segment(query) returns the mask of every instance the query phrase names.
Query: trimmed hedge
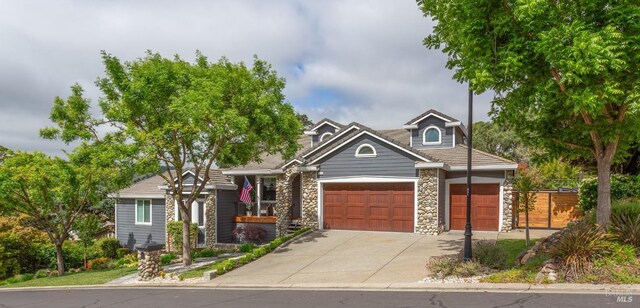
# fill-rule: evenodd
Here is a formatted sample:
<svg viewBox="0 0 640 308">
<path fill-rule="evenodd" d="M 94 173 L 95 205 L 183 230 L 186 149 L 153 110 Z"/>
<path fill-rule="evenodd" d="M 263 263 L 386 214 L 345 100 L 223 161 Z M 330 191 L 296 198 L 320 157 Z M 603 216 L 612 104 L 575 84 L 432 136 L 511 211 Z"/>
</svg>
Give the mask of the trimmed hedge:
<svg viewBox="0 0 640 308">
<path fill-rule="evenodd" d="M 634 176 L 616 174 L 611 176 L 611 195 L 612 201 L 615 201 L 631 197 L 636 197 L 640 196 L 640 175 Z M 582 210 L 585 211 L 596 208 L 597 202 L 597 178 L 587 178 L 580 183 L 579 190 L 579 204 Z"/>
</svg>

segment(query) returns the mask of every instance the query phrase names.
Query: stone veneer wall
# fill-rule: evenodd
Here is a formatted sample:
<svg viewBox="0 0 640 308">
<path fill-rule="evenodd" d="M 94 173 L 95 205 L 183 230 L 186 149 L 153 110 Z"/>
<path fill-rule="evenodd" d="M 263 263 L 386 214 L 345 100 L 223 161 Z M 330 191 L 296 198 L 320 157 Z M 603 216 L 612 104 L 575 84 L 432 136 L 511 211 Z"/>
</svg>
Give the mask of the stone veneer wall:
<svg viewBox="0 0 640 308">
<path fill-rule="evenodd" d="M 437 235 L 442 228 L 439 227 L 438 220 L 438 191 L 437 187 L 438 183 L 438 169 L 419 169 L 418 190 L 417 224 L 415 229 L 416 233 L 422 234 Z"/>
<path fill-rule="evenodd" d="M 302 172 L 302 218 L 301 222 L 303 226 L 309 227 L 313 229 L 319 229 L 318 206 L 318 200 L 317 171 L 312 171 L 310 172 Z"/>
<path fill-rule="evenodd" d="M 514 175 L 514 171 L 506 171 L 505 180 L 503 184 L 503 214 L 502 227 L 500 231 L 507 232 L 513 229 L 512 223 L 513 215 L 513 194 L 514 190 L 513 185 Z"/>
<path fill-rule="evenodd" d="M 171 222 L 175 221 L 175 209 L 176 211 L 174 199 L 172 195 L 167 194 L 166 196 L 165 194 L 165 207 L 166 215 L 165 213 L 166 222 L 166 226 L 168 226 Z M 168 232 L 165 235 L 165 243 L 166 243 L 165 247 L 167 247 L 167 250 L 175 251 L 171 245 L 170 238 Z"/>
<path fill-rule="evenodd" d="M 283 170 L 283 173 L 276 175 L 276 204 L 275 208 L 276 224 L 276 236 L 282 236 L 286 234 L 288 226 L 291 221 L 290 213 L 292 206 L 292 181 L 296 176 L 298 164 L 297 163 L 293 163 Z"/>
<path fill-rule="evenodd" d="M 208 248 L 213 249 L 217 241 L 217 218 L 216 214 L 217 206 L 216 199 L 217 201 L 217 190 L 211 190 L 210 194 L 206 195 L 204 203 L 205 213 L 205 246 Z"/>
<path fill-rule="evenodd" d="M 141 251 L 138 252 L 138 281 L 145 281 L 150 280 L 159 276 L 162 269 L 161 265 L 160 250 L 158 250 L 145 252 Z"/>
</svg>

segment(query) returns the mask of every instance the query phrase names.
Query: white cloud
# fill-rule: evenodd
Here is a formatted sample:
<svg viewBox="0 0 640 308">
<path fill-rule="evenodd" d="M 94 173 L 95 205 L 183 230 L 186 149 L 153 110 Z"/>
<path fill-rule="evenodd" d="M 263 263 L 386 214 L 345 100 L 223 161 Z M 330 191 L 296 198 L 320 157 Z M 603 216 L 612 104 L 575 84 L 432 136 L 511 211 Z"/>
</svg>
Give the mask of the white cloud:
<svg viewBox="0 0 640 308">
<path fill-rule="evenodd" d="M 254 54 L 271 63 L 288 81 L 285 93 L 297 109 L 315 119 L 330 117 L 343 122 L 358 121 L 376 128 L 399 127 L 407 120 L 429 108 L 435 108 L 466 121 L 466 87 L 451 80 L 452 72 L 444 68 L 446 58 L 439 50 L 426 50 L 421 41 L 431 30 L 432 22 L 422 16 L 414 1 L 335 1 L 26 1 L 0 2 L 0 108 L 3 114 L 0 120 L 0 145 L 27 150 L 37 149 L 56 154 L 60 143 L 38 140 L 37 129 L 49 125 L 48 114 L 54 96 L 68 96 L 70 85 L 80 81 L 95 102 L 99 94 L 92 83 L 103 71 L 98 51 L 105 50 L 125 60 L 143 56 L 145 50 L 150 49 L 169 57 L 175 53 L 192 60 L 196 48 L 214 60 L 224 55 L 233 61 L 250 61 Z M 478 99 L 477 118 L 485 119 L 490 97 L 486 95 Z M 336 94 L 319 104 L 317 95 L 323 91 Z"/>
</svg>

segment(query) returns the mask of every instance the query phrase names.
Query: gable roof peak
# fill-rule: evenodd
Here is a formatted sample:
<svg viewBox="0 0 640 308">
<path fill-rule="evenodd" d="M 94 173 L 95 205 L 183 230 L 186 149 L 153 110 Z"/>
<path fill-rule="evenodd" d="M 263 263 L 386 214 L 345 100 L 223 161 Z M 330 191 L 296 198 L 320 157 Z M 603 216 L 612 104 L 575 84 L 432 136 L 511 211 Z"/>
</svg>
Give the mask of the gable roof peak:
<svg viewBox="0 0 640 308">
<path fill-rule="evenodd" d="M 315 123 L 311 129 L 308 130 L 310 131 L 314 131 L 324 124 L 328 124 L 334 127 L 338 130 L 343 128 L 345 126 L 339 123 L 328 118 L 323 118 L 323 119 Z"/>
<path fill-rule="evenodd" d="M 460 121 L 450 116 L 440 112 L 434 109 L 430 109 L 425 112 L 412 119 L 405 124 L 406 125 L 412 125 L 416 124 L 426 118 L 430 116 L 435 116 L 440 118 L 448 122 L 458 122 Z"/>
</svg>

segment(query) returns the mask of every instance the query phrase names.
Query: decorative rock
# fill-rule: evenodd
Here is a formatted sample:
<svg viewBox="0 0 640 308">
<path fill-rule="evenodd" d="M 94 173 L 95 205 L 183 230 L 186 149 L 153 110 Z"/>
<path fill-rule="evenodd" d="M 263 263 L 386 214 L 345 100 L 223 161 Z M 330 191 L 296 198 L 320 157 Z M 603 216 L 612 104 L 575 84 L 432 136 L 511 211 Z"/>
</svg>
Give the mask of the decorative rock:
<svg viewBox="0 0 640 308">
<path fill-rule="evenodd" d="M 150 280 L 160 276 L 161 269 L 160 250 L 155 250 L 153 251 L 139 251 L 138 254 L 139 261 L 138 262 L 138 280 L 143 281 Z"/>
<path fill-rule="evenodd" d="M 319 229 L 317 203 L 318 194 L 317 183 L 317 172 L 313 171 L 314 172 L 302 172 L 302 188 L 303 192 L 302 205 L 302 225 L 314 229 Z"/>
<path fill-rule="evenodd" d="M 286 234 L 289 225 L 291 221 L 291 218 L 289 214 L 292 206 L 292 182 L 296 175 L 298 174 L 297 169 L 299 165 L 298 163 L 293 163 L 276 176 L 276 204 L 275 208 L 276 224 L 276 236 L 282 236 Z"/>
<path fill-rule="evenodd" d="M 217 233 L 216 226 L 217 228 L 216 216 L 216 208 L 217 190 L 211 190 L 211 193 L 206 196 L 205 201 L 205 221 L 207 222 L 205 225 L 205 244 L 207 248 L 212 249 L 217 241 Z"/>
<path fill-rule="evenodd" d="M 512 208 L 513 200 L 513 194 L 514 190 L 513 187 L 514 171 L 507 171 L 505 180 L 503 184 L 503 209 L 502 232 L 507 232 L 512 230 L 512 226 L 513 212 Z"/>
<path fill-rule="evenodd" d="M 417 223 L 415 233 L 423 234 L 436 235 L 443 229 L 438 222 L 438 170 L 434 169 L 423 169 L 419 171 L 418 188 Z"/>
</svg>

